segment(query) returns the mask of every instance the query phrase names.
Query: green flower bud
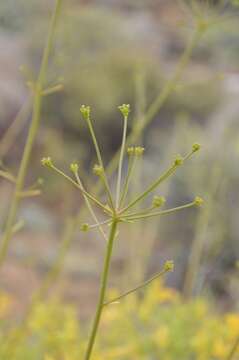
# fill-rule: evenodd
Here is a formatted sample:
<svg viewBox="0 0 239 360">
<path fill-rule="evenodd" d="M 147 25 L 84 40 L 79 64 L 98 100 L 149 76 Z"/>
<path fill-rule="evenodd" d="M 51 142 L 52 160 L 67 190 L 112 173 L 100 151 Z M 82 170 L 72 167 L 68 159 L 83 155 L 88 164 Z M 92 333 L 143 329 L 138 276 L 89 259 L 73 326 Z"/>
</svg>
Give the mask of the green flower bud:
<svg viewBox="0 0 239 360">
<path fill-rule="evenodd" d="M 196 206 L 200 207 L 203 203 L 204 201 L 201 197 L 197 196 L 196 196 L 194 200 L 194 202 L 195 206 Z"/>
<path fill-rule="evenodd" d="M 83 105 L 80 107 L 80 111 L 82 115 L 85 120 L 89 120 L 90 116 L 90 106 L 87 106 Z"/>
<path fill-rule="evenodd" d="M 174 270 L 174 262 L 171 260 L 169 260 L 165 262 L 164 267 L 164 271 L 171 272 L 175 271 Z"/>
<path fill-rule="evenodd" d="M 134 155 L 134 147 L 132 146 L 130 147 L 128 147 L 127 150 L 127 154 L 130 156 Z"/>
<path fill-rule="evenodd" d="M 87 232 L 89 229 L 89 224 L 87 223 L 85 223 L 81 225 L 80 230 L 84 232 Z"/>
<path fill-rule="evenodd" d="M 95 164 L 93 168 L 93 173 L 98 176 L 102 176 L 104 172 L 104 171 L 103 167 L 97 164 Z"/>
<path fill-rule="evenodd" d="M 120 111 L 124 117 L 128 117 L 128 116 L 130 112 L 130 105 L 128 104 L 124 104 L 118 107 Z"/>
<path fill-rule="evenodd" d="M 195 152 L 199 151 L 201 147 L 201 145 L 197 143 L 194 143 L 192 147 L 192 151 Z"/>
<path fill-rule="evenodd" d="M 174 164 L 175 166 L 179 166 L 183 164 L 184 160 L 182 156 L 181 155 L 177 155 L 176 160 L 175 158 Z"/>
<path fill-rule="evenodd" d="M 158 208 L 159 207 L 163 206 L 165 204 L 166 200 L 163 196 L 154 196 L 152 203 L 153 206 Z"/>
<path fill-rule="evenodd" d="M 53 161 L 52 163 L 51 157 L 46 157 L 42 158 L 41 162 L 43 166 L 45 166 L 51 168 L 53 165 Z"/>
<path fill-rule="evenodd" d="M 143 147 L 137 146 L 137 148 L 136 146 L 134 150 L 135 156 L 139 157 L 142 156 L 145 150 Z"/>
<path fill-rule="evenodd" d="M 77 163 L 71 163 L 70 165 L 70 169 L 74 175 L 75 174 L 79 172 L 78 171 L 79 167 Z"/>
</svg>

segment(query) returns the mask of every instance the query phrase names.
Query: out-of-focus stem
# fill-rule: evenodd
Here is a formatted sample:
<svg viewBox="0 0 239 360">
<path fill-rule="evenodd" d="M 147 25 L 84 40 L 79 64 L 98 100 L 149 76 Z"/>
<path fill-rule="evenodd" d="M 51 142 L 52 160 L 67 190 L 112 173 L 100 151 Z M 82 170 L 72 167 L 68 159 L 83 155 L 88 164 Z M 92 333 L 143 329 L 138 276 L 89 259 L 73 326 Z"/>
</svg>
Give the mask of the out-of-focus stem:
<svg viewBox="0 0 239 360">
<path fill-rule="evenodd" d="M 207 197 L 207 207 L 202 208 L 198 216 L 197 221 L 195 228 L 195 236 L 192 244 L 191 251 L 189 257 L 188 265 L 185 277 L 184 286 L 183 292 L 185 297 L 188 298 L 192 295 L 197 274 L 198 274 L 199 269 L 203 252 L 205 245 L 208 226 L 210 219 L 210 214 L 212 210 L 212 206 L 214 197 L 218 187 L 221 177 L 221 170 L 216 164 L 213 169 L 211 174 L 209 187 Z"/>
<path fill-rule="evenodd" d="M 41 115 L 42 101 L 42 92 L 45 81 L 46 74 L 50 53 L 52 49 L 54 34 L 62 0 L 56 0 L 55 7 L 51 22 L 46 45 L 44 51 L 38 78 L 36 83 L 33 104 L 33 112 L 32 119 L 27 138 L 21 162 L 16 181 L 16 184 L 7 219 L 6 224 L 5 230 L 2 238 L 0 250 L 0 266 L 1 266 L 7 254 L 8 249 L 11 238 L 12 232 L 12 228 L 14 225 L 20 200 L 19 194 L 23 189 L 26 175 L 30 160 L 32 149 L 34 144 L 38 129 Z"/>
<path fill-rule="evenodd" d="M 16 117 L 3 136 L 3 137 L 0 142 L 0 157 L 1 159 L 6 155 L 13 144 L 15 142 L 18 135 L 24 126 L 30 114 L 32 106 L 32 97 L 29 97 L 25 102 L 22 107 L 17 114 Z"/>
<path fill-rule="evenodd" d="M 226 360 L 231 360 L 235 359 L 236 360 L 235 356 L 237 351 L 239 347 L 239 334 L 237 338 L 236 338 L 235 342 L 232 347 L 228 355 L 225 359 Z"/>
<path fill-rule="evenodd" d="M 183 73 L 185 68 L 190 60 L 192 53 L 198 42 L 203 32 L 197 27 L 194 31 L 192 37 L 184 51 L 175 70 L 174 74 L 171 79 L 167 82 L 162 90 L 158 96 L 150 106 L 146 112 L 144 116 L 143 121 L 135 121 L 135 125 L 131 133 L 128 137 L 126 142 L 126 146 L 135 142 L 140 136 L 145 128 L 152 122 L 156 115 L 165 103 L 170 95 L 174 90 L 176 85 Z M 107 173 L 110 174 L 116 169 L 119 155 L 119 150 L 113 158 L 107 168 Z"/>
</svg>

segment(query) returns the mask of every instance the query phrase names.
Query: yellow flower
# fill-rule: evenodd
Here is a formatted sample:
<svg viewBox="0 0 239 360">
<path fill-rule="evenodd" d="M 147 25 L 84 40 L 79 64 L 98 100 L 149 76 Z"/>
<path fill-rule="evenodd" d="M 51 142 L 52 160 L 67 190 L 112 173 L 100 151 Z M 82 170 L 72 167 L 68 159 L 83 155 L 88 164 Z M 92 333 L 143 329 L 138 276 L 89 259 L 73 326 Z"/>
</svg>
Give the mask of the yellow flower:
<svg viewBox="0 0 239 360">
<path fill-rule="evenodd" d="M 0 296 L 0 317 L 2 317 L 7 314 L 10 308 L 12 303 L 11 299 L 7 294 L 3 293 L 1 293 Z"/>
<path fill-rule="evenodd" d="M 160 303 L 171 302 L 173 303 L 177 301 L 179 297 L 178 298 L 178 293 L 174 289 L 166 288 L 161 288 L 159 291 L 157 296 L 158 300 Z"/>
<path fill-rule="evenodd" d="M 55 360 L 52 356 L 48 355 L 47 354 L 44 358 L 44 360 Z"/>
<path fill-rule="evenodd" d="M 165 326 L 163 326 L 159 328 L 155 334 L 155 340 L 157 344 L 158 344 L 160 348 L 166 348 L 169 344 L 169 329 Z"/>
<path fill-rule="evenodd" d="M 229 334 L 233 337 L 237 336 L 239 333 L 239 315 L 231 313 L 225 316 L 226 326 L 226 327 L 228 330 Z"/>
<path fill-rule="evenodd" d="M 197 318 L 201 318 L 205 316 L 207 312 L 207 307 L 206 302 L 201 299 L 197 299 L 199 300 L 195 300 L 195 315 Z"/>
<path fill-rule="evenodd" d="M 224 359 L 225 357 L 228 353 L 228 348 L 224 342 L 220 339 L 216 339 L 218 340 L 214 343 L 212 351 L 212 355 L 216 357 L 218 359 Z"/>
</svg>

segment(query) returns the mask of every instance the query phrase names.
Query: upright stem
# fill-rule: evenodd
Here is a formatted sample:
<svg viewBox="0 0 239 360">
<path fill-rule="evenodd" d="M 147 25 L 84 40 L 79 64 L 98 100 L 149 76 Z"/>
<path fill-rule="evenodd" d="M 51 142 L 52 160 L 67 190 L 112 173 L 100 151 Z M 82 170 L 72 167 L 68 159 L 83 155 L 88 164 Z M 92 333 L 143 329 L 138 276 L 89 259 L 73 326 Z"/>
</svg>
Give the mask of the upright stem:
<svg viewBox="0 0 239 360">
<path fill-rule="evenodd" d="M 86 353 L 85 358 L 85 360 L 90 360 L 97 333 L 105 300 L 105 295 L 107 284 L 112 253 L 113 245 L 117 229 L 117 225 L 118 223 L 116 219 L 112 223 L 109 236 L 106 252 L 104 263 L 103 271 L 102 272 L 100 289 L 99 298 L 98 302 L 95 316 L 92 328 L 90 335 Z"/>
<path fill-rule="evenodd" d="M 120 197 L 121 185 L 122 170 L 124 154 L 126 141 L 127 129 L 127 124 L 128 116 L 125 116 L 124 119 L 124 125 L 123 130 L 122 143 L 120 153 L 119 161 L 118 174 L 117 180 L 116 199 L 116 208 L 120 207 L 119 206 Z"/>
<path fill-rule="evenodd" d="M 232 348 L 226 358 L 226 360 L 233 360 L 234 358 L 234 354 L 235 356 L 239 346 L 239 335 L 236 339 L 235 343 L 234 343 Z"/>
<path fill-rule="evenodd" d="M 35 93 L 33 107 L 33 112 L 32 119 L 26 142 L 16 182 L 16 185 L 7 219 L 5 231 L 2 240 L 0 250 L 0 266 L 1 266 L 6 256 L 11 238 L 12 232 L 12 228 L 16 219 L 17 212 L 20 199 L 19 194 L 23 190 L 27 169 L 28 167 L 33 146 L 37 133 L 40 120 L 42 104 L 42 94 L 49 57 L 52 48 L 53 40 L 56 24 L 58 18 L 60 7 L 62 0 L 56 0 L 54 12 L 52 18 L 47 41 L 44 51 L 41 65 L 37 82 L 35 88 Z"/>
<path fill-rule="evenodd" d="M 220 185 L 221 181 L 221 169 L 219 165 L 215 164 L 210 176 L 208 190 L 206 195 L 207 201 L 207 206 L 201 210 L 198 216 L 195 227 L 195 235 L 191 247 L 184 281 L 183 292 L 185 298 L 190 298 L 194 293 L 197 277 L 200 272 L 200 268 L 203 254 L 205 247 L 207 239 L 207 233 L 209 225 L 211 218 L 212 210 L 214 206 L 214 199 Z"/>
<path fill-rule="evenodd" d="M 113 199 L 111 195 L 111 193 L 108 181 L 105 170 L 104 164 L 102 158 L 101 153 L 96 136 L 94 130 L 90 117 L 87 120 L 88 127 L 90 132 L 95 149 L 99 165 L 103 168 L 103 173 L 102 180 L 104 185 L 110 202 L 112 209 L 114 208 Z"/>
<path fill-rule="evenodd" d="M 130 134 L 127 138 L 126 145 L 127 146 L 135 142 L 141 135 L 143 131 L 154 119 L 157 114 L 163 106 L 168 99 L 170 95 L 174 90 L 184 71 L 199 40 L 203 34 L 201 30 L 197 27 L 194 31 L 191 38 L 180 59 L 177 65 L 172 77 L 168 80 L 160 93 L 152 103 L 149 107 L 144 116 L 143 120 L 139 122 L 135 122 L 135 125 L 132 130 Z M 119 150 L 114 156 L 107 168 L 107 173 L 111 175 L 116 168 L 118 162 L 119 154 Z M 101 191 L 99 183 L 97 191 Z"/>
<path fill-rule="evenodd" d="M 4 134 L 3 137 L 0 142 L 0 159 L 3 159 L 8 152 L 11 147 L 15 142 L 17 137 L 25 125 L 27 120 L 30 115 L 32 107 L 32 98 L 33 97 L 29 96 L 17 114 L 11 125 L 9 127 Z"/>
</svg>

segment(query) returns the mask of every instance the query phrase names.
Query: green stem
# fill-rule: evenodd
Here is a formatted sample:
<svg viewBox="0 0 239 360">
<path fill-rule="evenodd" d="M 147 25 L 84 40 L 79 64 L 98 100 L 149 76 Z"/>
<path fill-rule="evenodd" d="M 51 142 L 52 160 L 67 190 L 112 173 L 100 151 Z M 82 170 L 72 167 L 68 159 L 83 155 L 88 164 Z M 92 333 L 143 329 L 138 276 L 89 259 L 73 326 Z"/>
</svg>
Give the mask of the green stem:
<svg viewBox="0 0 239 360">
<path fill-rule="evenodd" d="M 1 266 L 6 256 L 11 238 L 12 232 L 12 228 L 16 219 L 17 212 L 20 200 L 19 195 L 23 188 L 32 150 L 34 144 L 38 129 L 41 115 L 42 101 L 42 90 L 45 80 L 46 72 L 48 64 L 50 52 L 51 52 L 56 25 L 62 0 L 56 0 L 55 7 L 51 22 L 47 41 L 46 46 L 44 50 L 42 61 L 36 86 L 36 90 L 34 98 L 32 119 L 26 142 L 19 170 L 16 181 L 16 185 L 7 219 L 5 230 L 2 240 L 0 250 L 0 264 Z"/>
<path fill-rule="evenodd" d="M 29 96 L 17 114 L 16 117 L 12 123 L 4 134 L 3 137 L 0 142 L 0 158 L 2 159 L 8 152 L 11 147 L 15 142 L 18 135 L 25 125 L 27 120 L 30 115 L 32 106 L 32 98 L 33 97 Z"/>
<path fill-rule="evenodd" d="M 134 156 L 130 156 L 129 159 L 128 169 L 126 178 L 125 183 L 123 187 L 122 193 L 120 201 L 120 207 L 122 207 L 124 203 L 126 197 L 128 193 L 131 176 L 135 167 L 136 161 L 137 158 Z"/>
<path fill-rule="evenodd" d="M 207 238 L 207 234 L 209 223 L 211 219 L 211 214 L 213 214 L 214 200 L 220 186 L 222 177 L 222 172 L 221 167 L 217 164 L 215 164 L 210 175 L 209 184 L 207 191 L 207 194 L 205 194 L 207 201 L 207 206 L 202 209 L 198 215 L 195 227 L 194 236 L 189 255 L 188 263 L 185 276 L 183 288 L 183 294 L 185 298 L 189 299 L 193 294 L 194 288 L 200 268 L 202 259 L 203 253 L 205 249 Z M 205 191 L 205 185 L 204 188 Z"/>
<path fill-rule="evenodd" d="M 236 339 L 234 344 L 228 355 L 225 360 L 233 360 L 234 356 L 235 354 L 236 356 L 236 351 L 238 350 L 239 344 L 239 335 Z"/>
<path fill-rule="evenodd" d="M 104 306 L 106 306 L 113 303 L 118 302 L 118 301 L 132 293 L 137 291 L 145 287 L 151 283 L 158 278 L 162 276 L 169 271 L 165 270 L 162 270 L 162 271 L 156 274 L 146 281 L 139 285 L 131 289 L 117 297 L 104 303 Z"/>
<path fill-rule="evenodd" d="M 95 149 L 97 157 L 98 162 L 101 167 L 102 167 L 103 171 L 103 173 L 102 180 L 106 190 L 110 204 L 111 204 L 112 209 L 114 209 L 113 199 L 111 193 L 105 170 L 105 169 L 100 149 L 98 143 L 94 130 L 90 117 L 87 120 L 88 127 L 90 132 Z"/>
<path fill-rule="evenodd" d="M 170 214 L 175 212 L 181 210 L 188 208 L 193 207 L 195 206 L 195 202 L 191 202 L 191 203 L 177 207 L 166 210 L 160 211 L 158 212 L 141 215 L 135 214 L 124 216 L 125 219 L 133 221 L 136 220 L 144 219 L 153 217 L 158 216 L 160 216 Z"/>
<path fill-rule="evenodd" d="M 163 175 L 161 175 L 159 179 L 158 179 L 154 182 L 142 193 L 137 197 L 129 204 L 123 209 L 122 208 L 121 214 L 124 213 L 134 206 L 139 202 L 143 200 L 147 195 L 153 191 L 165 180 L 174 173 L 178 166 L 176 165 L 174 165 L 168 169 Z"/>
<path fill-rule="evenodd" d="M 100 321 L 104 305 L 106 289 L 108 280 L 109 271 L 111 260 L 113 245 L 116 234 L 117 228 L 117 224 L 118 224 L 117 220 L 113 220 L 111 227 L 111 228 L 107 245 L 107 248 L 105 257 L 103 270 L 101 280 L 99 299 L 98 302 L 95 317 L 90 335 L 86 353 L 85 358 L 85 360 L 89 360 L 91 357 L 92 352 Z"/>
<path fill-rule="evenodd" d="M 92 217 L 96 223 L 96 224 L 99 229 L 99 231 L 105 240 L 107 241 L 107 238 L 105 233 L 101 225 L 103 224 L 101 223 L 100 223 L 92 206 L 88 198 L 84 193 L 83 196 L 87 207 Z M 83 184 L 79 176 L 78 172 L 76 172 L 75 175 L 76 179 L 78 183 L 84 191 L 84 189 Z"/>
<path fill-rule="evenodd" d="M 170 95 L 174 90 L 177 83 L 181 77 L 190 59 L 193 51 L 202 35 L 202 30 L 196 27 L 192 36 L 179 61 L 177 65 L 174 73 L 171 79 L 169 79 L 158 96 L 150 106 L 146 112 L 144 117 L 142 121 L 134 121 L 135 125 L 131 133 L 127 138 L 126 145 L 134 144 L 137 139 L 139 138 L 146 126 L 148 126 L 153 120 L 159 111 L 165 103 Z M 116 168 L 118 163 L 119 152 L 117 152 L 110 163 L 107 169 L 108 174 L 112 174 Z M 100 192 L 100 184 L 98 190 Z"/>
<path fill-rule="evenodd" d="M 175 172 L 178 167 L 178 165 L 176 164 L 174 164 L 167 170 L 154 182 L 142 193 L 137 197 L 129 204 L 123 209 L 121 210 L 120 214 L 122 214 L 129 210 L 130 208 L 134 206 L 139 202 L 141 201 L 157 188 L 161 183 L 171 176 Z M 191 152 L 183 158 L 183 161 L 185 161 L 189 159 L 192 156 L 193 152 Z"/>
<path fill-rule="evenodd" d="M 82 194 L 86 196 L 88 198 L 104 211 L 106 210 L 104 205 L 92 195 L 89 193 L 83 188 L 75 181 L 69 176 L 62 171 L 54 165 L 52 165 L 49 167 L 67 180 L 71 183 L 82 192 Z"/>
<path fill-rule="evenodd" d="M 127 129 L 127 124 L 128 116 L 125 116 L 124 119 L 124 123 L 122 141 L 120 153 L 118 171 L 117 183 L 116 194 L 116 209 L 118 209 L 120 200 L 121 181 L 122 174 L 122 170 L 124 155 L 126 141 Z"/>
</svg>

